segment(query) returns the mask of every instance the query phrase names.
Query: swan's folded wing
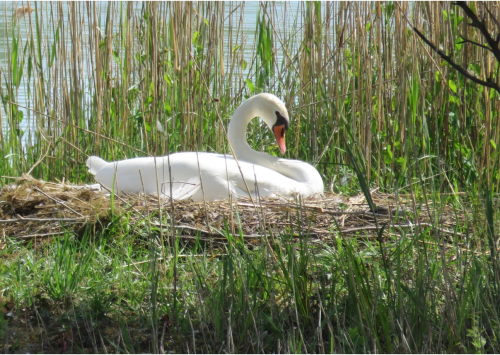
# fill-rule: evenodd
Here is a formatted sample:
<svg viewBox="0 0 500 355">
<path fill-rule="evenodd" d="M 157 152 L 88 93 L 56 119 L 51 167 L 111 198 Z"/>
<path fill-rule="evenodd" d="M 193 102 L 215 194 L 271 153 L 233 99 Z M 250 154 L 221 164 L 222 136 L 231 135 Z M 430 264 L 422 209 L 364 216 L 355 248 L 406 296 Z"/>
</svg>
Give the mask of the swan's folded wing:
<svg viewBox="0 0 500 355">
<path fill-rule="evenodd" d="M 201 188 L 200 181 L 199 177 L 192 177 L 185 181 L 175 181 L 175 180 L 171 183 L 168 181 L 162 183 L 161 189 L 161 193 L 167 196 L 171 196 L 175 200 L 185 200 L 190 198 Z"/>
</svg>

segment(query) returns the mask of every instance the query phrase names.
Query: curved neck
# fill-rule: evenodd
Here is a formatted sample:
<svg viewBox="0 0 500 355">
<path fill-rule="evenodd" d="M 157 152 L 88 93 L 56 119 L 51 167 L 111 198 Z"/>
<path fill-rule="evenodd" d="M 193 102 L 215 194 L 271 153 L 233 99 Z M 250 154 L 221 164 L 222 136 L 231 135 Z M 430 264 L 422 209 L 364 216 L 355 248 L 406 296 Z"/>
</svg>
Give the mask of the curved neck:
<svg viewBox="0 0 500 355">
<path fill-rule="evenodd" d="M 238 159 L 244 159 L 243 156 L 240 157 L 242 151 L 244 152 L 248 150 L 252 152 L 252 148 L 249 145 L 246 140 L 246 133 L 247 127 L 251 120 L 255 117 L 255 113 L 252 105 L 248 105 L 249 101 L 247 100 L 241 105 L 237 108 L 232 117 L 229 124 L 228 129 L 228 138 L 231 145 Z"/>
<path fill-rule="evenodd" d="M 309 194 L 313 192 L 323 192 L 323 182 L 321 176 L 315 168 L 307 163 L 301 161 L 282 159 L 263 152 L 254 151 L 247 142 L 246 135 L 247 126 L 254 117 L 262 116 L 262 97 L 257 95 L 244 102 L 234 113 L 229 124 L 228 131 L 228 138 L 237 159 L 265 167 L 280 173 L 289 178 L 296 181 L 298 185 L 295 186 L 298 192 Z"/>
<path fill-rule="evenodd" d="M 237 159 L 240 160 L 253 163 L 271 168 L 273 168 L 273 166 L 279 158 L 270 155 L 266 153 L 258 152 L 252 149 L 247 142 L 246 133 L 248 125 L 254 117 L 260 116 L 259 103 L 259 96 L 255 96 L 242 103 L 234 113 L 229 124 L 228 131 L 228 138 Z"/>
</svg>

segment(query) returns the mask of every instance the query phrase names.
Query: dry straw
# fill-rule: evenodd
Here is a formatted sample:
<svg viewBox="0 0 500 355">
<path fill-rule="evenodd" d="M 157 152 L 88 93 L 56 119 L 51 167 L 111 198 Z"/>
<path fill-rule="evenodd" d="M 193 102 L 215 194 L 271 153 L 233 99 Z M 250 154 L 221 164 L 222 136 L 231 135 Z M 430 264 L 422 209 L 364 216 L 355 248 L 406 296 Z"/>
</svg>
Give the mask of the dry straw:
<svg viewBox="0 0 500 355">
<path fill-rule="evenodd" d="M 232 202 L 226 201 L 205 202 L 179 201 L 174 202 L 173 213 L 169 202 L 154 195 L 129 195 L 115 196 L 113 207 L 108 191 L 98 191 L 88 186 L 76 186 L 68 184 L 44 182 L 25 175 L 14 184 L 4 187 L 0 192 L 0 221 L 4 236 L 20 240 L 51 239 L 67 232 L 79 234 L 87 227 L 101 230 L 111 219 L 111 215 L 120 216 L 129 215 L 132 227 L 145 219 L 157 227 L 165 227 L 164 233 L 171 233 L 171 220 L 177 236 L 188 241 L 197 239 L 223 243 L 227 241 L 225 225 L 234 233 L 241 234 L 246 243 L 259 244 L 265 235 L 279 235 L 286 231 L 294 238 L 306 237 L 313 241 L 332 242 L 341 235 L 354 233 L 367 238 L 377 237 L 377 228 L 374 222 L 375 216 L 379 225 L 387 224 L 385 237 L 389 237 L 391 229 L 405 229 L 411 232 L 424 228 L 434 229 L 439 242 L 445 242 L 453 236 L 464 237 L 466 232 L 459 227 L 467 224 L 465 211 L 458 215 L 451 206 L 439 207 L 440 219 L 436 221 L 430 220 L 428 213 L 419 213 L 410 196 L 398 196 L 372 191 L 372 197 L 377 206 L 375 214 L 370 210 L 362 194 L 350 198 L 331 193 L 321 196 L 302 199 L 262 198 L 255 204 L 244 198 Z M 433 204 L 424 209 L 434 214 Z"/>
</svg>

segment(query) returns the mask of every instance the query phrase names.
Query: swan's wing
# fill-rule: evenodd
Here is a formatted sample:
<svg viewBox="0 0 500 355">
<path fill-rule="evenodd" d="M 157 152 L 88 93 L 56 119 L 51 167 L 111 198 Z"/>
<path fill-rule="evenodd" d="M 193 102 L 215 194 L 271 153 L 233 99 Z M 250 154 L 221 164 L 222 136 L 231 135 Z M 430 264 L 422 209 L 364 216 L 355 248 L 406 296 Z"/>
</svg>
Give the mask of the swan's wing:
<svg viewBox="0 0 500 355">
<path fill-rule="evenodd" d="M 194 194 L 198 192 L 200 188 L 200 181 L 199 177 L 192 177 L 184 181 L 174 181 L 172 182 L 166 181 L 161 184 L 161 193 L 167 196 L 171 196 L 175 200 L 183 200 L 191 198 Z"/>
</svg>

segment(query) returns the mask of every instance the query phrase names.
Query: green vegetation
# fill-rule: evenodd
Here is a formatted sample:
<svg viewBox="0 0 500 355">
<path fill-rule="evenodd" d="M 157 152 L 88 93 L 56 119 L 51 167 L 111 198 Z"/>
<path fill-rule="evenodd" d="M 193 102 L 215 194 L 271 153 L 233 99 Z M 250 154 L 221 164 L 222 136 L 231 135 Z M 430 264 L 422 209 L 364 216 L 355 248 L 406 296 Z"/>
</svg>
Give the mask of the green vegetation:
<svg viewBox="0 0 500 355">
<path fill-rule="evenodd" d="M 246 98 L 258 92 L 271 92 L 284 99 L 291 117 L 287 156 L 315 163 L 329 189 L 348 196 L 362 192 L 370 202 L 370 188 L 378 187 L 383 193 L 408 196 L 413 202 L 412 221 L 424 213 L 433 223 L 401 229 L 385 223 L 375 231 L 361 230 L 355 235 L 342 233 L 340 226 L 332 225 L 330 239 L 312 242 L 303 225 L 283 229 L 282 234 L 265 233 L 257 246 L 247 244 L 238 226 L 219 231 L 227 239 L 222 244 L 185 240 L 171 225 L 168 210 L 145 218 L 131 218 L 132 210 L 115 215 L 112 208 L 106 218 L 76 233 L 68 226 L 67 232 L 49 240 L 23 243 L 0 228 L 0 350 L 7 352 L 170 352 L 500 352 L 499 163 L 500 93 L 468 81 L 428 48 L 412 30 L 414 26 L 475 75 L 497 81 L 499 65 L 488 50 L 461 40 L 459 35 L 482 44 L 478 29 L 468 26 L 463 11 L 449 3 L 329 3 L 309 2 L 297 4 L 195 3 L 32 3 L 33 13 L 14 17 L 15 9 L 2 5 L 1 42 L 0 187 L 12 183 L 11 178 L 26 173 L 44 181 L 94 182 L 84 166 L 87 157 L 94 154 L 110 160 L 192 150 L 228 152 L 224 130 L 234 109 Z M 248 135 L 251 146 L 278 155 L 270 133 L 255 120 Z M 474 4 L 472 8 L 477 14 L 498 13 L 498 3 Z M 445 217 L 456 220 L 452 234 L 441 233 Z M 243 27 L 249 16 L 255 16 L 256 29 Z M 444 215 L 445 205 L 455 211 L 453 216 Z M 499 32 L 494 21 L 490 21 L 492 34 Z M 0 209 L 8 204 L 0 198 Z"/>
</svg>

